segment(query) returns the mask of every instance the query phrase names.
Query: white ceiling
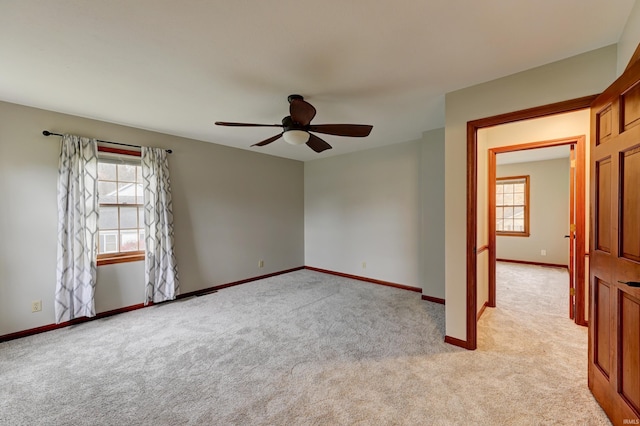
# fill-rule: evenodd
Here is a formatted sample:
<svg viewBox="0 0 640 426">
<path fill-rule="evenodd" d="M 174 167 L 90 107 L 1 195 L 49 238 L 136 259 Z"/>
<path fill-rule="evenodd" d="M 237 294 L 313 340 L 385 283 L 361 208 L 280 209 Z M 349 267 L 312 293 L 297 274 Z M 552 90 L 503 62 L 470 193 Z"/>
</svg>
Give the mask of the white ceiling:
<svg viewBox="0 0 640 426">
<path fill-rule="evenodd" d="M 444 93 L 535 67 L 617 42 L 635 0 L 404 0 L 400 2 L 361 0 L 282 0 L 260 1 L 234 0 L 92 0 L 0 0 L 0 99 L 7 101 L 305 161 L 419 138 L 424 131 L 444 126 Z M 320 135 L 335 148 L 318 155 L 306 146 L 291 146 L 279 140 L 264 148 L 249 146 L 277 133 L 278 129 L 214 127 L 215 120 L 278 124 L 288 113 L 287 95 L 294 93 L 302 94 L 319 111 L 312 124 L 353 123 L 374 125 L 371 136 L 361 139 Z"/>
</svg>

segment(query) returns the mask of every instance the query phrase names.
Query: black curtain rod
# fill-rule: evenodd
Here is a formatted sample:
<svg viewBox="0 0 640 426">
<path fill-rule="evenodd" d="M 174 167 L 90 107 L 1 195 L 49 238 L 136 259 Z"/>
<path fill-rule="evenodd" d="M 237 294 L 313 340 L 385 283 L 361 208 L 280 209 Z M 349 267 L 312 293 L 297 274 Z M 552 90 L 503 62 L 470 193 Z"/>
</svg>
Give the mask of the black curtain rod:
<svg viewBox="0 0 640 426">
<path fill-rule="evenodd" d="M 135 145 L 116 142 L 109 141 L 97 139 L 97 142 L 106 143 L 115 145 L 131 147 L 136 148 L 141 148 L 141 146 Z M 63 136 L 62 134 L 51 132 L 47 130 L 45 130 L 41 133 L 45 136 L 55 135 L 58 136 Z M 171 149 L 165 149 L 165 151 L 169 154 L 173 153 Z"/>
</svg>

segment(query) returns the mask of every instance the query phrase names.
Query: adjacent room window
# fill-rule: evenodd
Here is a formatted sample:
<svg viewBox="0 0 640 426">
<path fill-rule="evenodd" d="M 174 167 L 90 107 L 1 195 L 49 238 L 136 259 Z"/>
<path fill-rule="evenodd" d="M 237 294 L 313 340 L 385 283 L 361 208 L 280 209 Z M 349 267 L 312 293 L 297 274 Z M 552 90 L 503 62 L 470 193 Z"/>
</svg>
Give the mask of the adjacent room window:
<svg viewBox="0 0 640 426">
<path fill-rule="evenodd" d="M 101 151 L 98 163 L 98 189 L 99 211 L 98 236 L 98 264 L 105 264 L 144 259 L 144 216 L 142 175 L 140 157 L 119 155 L 114 156 Z"/>
<path fill-rule="evenodd" d="M 496 178 L 496 235 L 519 236 L 529 236 L 529 176 L 514 176 L 508 177 Z"/>
</svg>

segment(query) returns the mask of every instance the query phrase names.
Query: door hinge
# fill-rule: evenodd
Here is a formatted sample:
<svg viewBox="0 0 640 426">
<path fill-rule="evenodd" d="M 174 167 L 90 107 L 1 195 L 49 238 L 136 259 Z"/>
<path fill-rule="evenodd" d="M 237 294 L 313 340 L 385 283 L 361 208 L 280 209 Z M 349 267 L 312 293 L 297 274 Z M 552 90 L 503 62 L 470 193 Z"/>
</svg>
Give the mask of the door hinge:
<svg viewBox="0 0 640 426">
<path fill-rule="evenodd" d="M 570 296 L 575 296 L 575 288 L 570 288 Z"/>
<path fill-rule="evenodd" d="M 576 224 L 570 224 L 570 231 L 572 232 L 576 232 Z"/>
<path fill-rule="evenodd" d="M 570 161 L 570 166 L 571 168 L 575 168 L 576 166 L 576 161 L 575 159 Z"/>
</svg>

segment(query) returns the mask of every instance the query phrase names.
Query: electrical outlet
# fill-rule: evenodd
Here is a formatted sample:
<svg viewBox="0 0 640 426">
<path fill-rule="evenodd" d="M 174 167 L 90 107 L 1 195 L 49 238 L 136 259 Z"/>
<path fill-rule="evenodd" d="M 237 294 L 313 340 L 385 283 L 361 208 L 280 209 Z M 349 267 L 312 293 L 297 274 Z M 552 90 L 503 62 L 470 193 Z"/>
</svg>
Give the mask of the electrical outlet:
<svg viewBox="0 0 640 426">
<path fill-rule="evenodd" d="M 546 256 L 547 253 L 545 249 L 542 249 L 541 251 L 541 255 L 544 256 Z"/>
<path fill-rule="evenodd" d="M 259 265 L 257 265 L 261 268 L 264 267 L 264 260 L 259 260 Z"/>
<path fill-rule="evenodd" d="M 362 269 L 366 269 L 366 262 L 362 262 Z"/>
<path fill-rule="evenodd" d="M 32 313 L 38 312 L 42 311 L 42 300 L 32 301 Z"/>
</svg>

